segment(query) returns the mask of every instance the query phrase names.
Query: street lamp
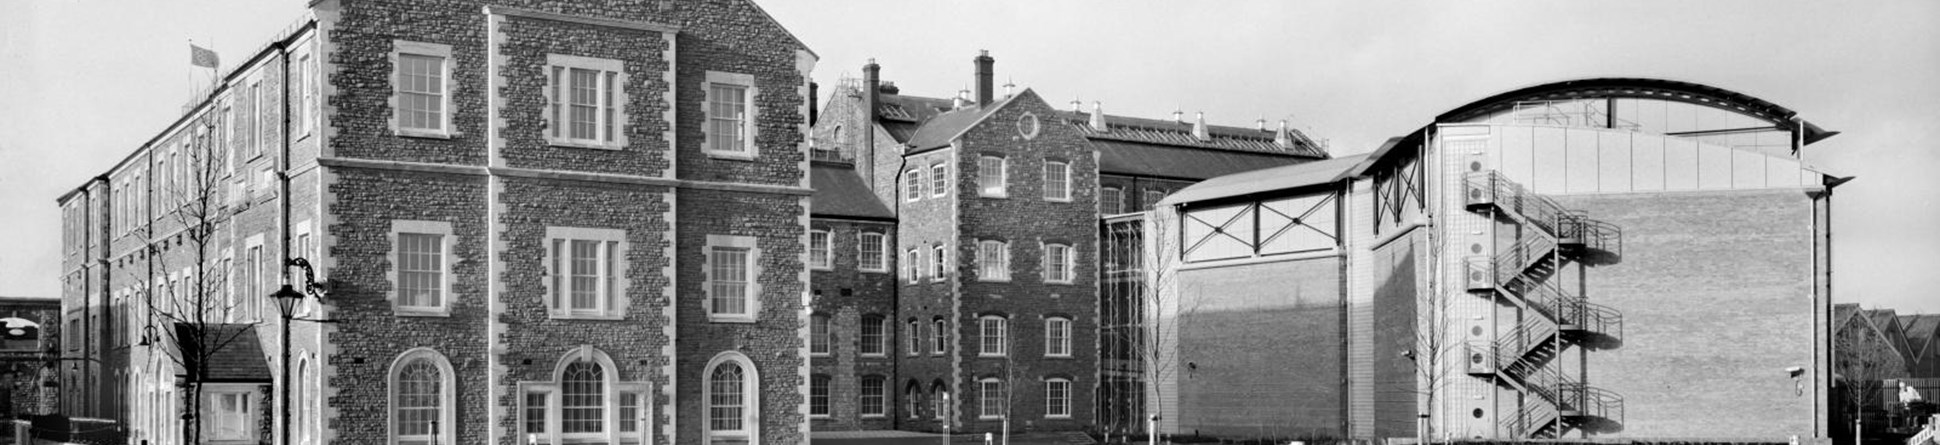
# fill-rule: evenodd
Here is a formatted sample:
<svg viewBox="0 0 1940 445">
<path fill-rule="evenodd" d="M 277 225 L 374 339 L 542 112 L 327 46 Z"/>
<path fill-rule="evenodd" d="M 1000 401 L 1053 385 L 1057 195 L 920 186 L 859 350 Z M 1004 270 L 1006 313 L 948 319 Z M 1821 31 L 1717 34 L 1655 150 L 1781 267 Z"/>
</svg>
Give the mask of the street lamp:
<svg viewBox="0 0 1940 445">
<path fill-rule="evenodd" d="M 280 313 L 282 321 L 281 332 L 281 356 L 282 382 L 279 402 L 282 413 L 281 444 L 288 445 L 291 437 L 290 426 L 291 405 L 290 400 L 291 387 L 293 383 L 290 374 L 290 326 L 295 306 L 303 300 L 304 294 L 295 290 L 288 284 L 283 284 L 279 290 L 269 296 L 274 299 Z"/>
</svg>

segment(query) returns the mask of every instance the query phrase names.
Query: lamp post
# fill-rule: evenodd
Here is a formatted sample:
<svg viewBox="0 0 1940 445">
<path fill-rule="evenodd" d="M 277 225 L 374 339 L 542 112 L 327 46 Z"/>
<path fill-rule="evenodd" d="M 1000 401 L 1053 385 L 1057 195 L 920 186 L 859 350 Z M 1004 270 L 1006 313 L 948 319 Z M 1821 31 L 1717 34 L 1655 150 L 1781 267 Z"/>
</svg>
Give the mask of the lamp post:
<svg viewBox="0 0 1940 445">
<path fill-rule="evenodd" d="M 282 319 L 281 334 L 281 368 L 282 383 L 279 398 L 279 403 L 282 414 L 280 438 L 283 445 L 290 445 L 290 421 L 291 409 L 290 398 L 292 382 L 290 374 L 290 326 L 295 306 L 302 300 L 304 294 L 293 289 L 292 285 L 284 284 L 279 290 L 269 296 L 275 300 Z"/>
</svg>

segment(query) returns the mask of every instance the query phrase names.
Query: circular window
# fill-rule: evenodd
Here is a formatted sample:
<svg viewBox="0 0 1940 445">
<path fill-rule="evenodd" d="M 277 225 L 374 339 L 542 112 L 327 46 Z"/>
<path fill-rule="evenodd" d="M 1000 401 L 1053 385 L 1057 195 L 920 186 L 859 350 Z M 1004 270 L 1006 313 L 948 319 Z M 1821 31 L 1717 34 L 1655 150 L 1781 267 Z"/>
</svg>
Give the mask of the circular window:
<svg viewBox="0 0 1940 445">
<path fill-rule="evenodd" d="M 1470 359 L 1472 363 L 1478 365 L 1482 364 L 1484 360 L 1484 356 L 1479 353 L 1472 354 Z"/>
<path fill-rule="evenodd" d="M 1471 248 L 1471 252 L 1475 254 L 1480 254 L 1483 250 L 1483 245 L 1476 243 L 1472 243 Z"/>
<path fill-rule="evenodd" d="M 1477 408 L 1472 411 L 1472 417 L 1479 419 L 1484 416 L 1484 409 Z"/>
<path fill-rule="evenodd" d="M 1471 334 L 1475 336 L 1481 336 L 1483 333 L 1483 328 L 1480 326 L 1473 326 L 1471 329 Z"/>
<path fill-rule="evenodd" d="M 1482 170 L 1482 164 L 1478 161 L 1472 161 L 1469 166 L 1472 172 L 1478 172 Z"/>
<path fill-rule="evenodd" d="M 1039 134 L 1040 128 L 1039 118 L 1033 113 L 1027 112 L 1018 118 L 1017 127 L 1019 134 L 1026 139 L 1033 139 Z"/>
</svg>

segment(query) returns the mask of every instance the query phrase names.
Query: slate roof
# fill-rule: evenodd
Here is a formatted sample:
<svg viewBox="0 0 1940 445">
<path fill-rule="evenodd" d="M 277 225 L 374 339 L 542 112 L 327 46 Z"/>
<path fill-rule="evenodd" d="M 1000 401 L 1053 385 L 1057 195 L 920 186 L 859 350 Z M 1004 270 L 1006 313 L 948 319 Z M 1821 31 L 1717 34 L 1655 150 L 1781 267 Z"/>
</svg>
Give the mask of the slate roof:
<svg viewBox="0 0 1940 445">
<path fill-rule="evenodd" d="M 207 324 L 209 331 L 203 338 L 215 349 L 206 366 L 207 382 L 270 383 L 272 376 L 259 339 L 253 325 L 243 324 Z M 178 344 L 185 357 L 199 357 L 198 348 L 204 346 L 193 340 L 193 325 L 179 322 L 176 326 L 176 341 L 189 341 L 185 344 Z"/>
<path fill-rule="evenodd" d="M 834 165 L 822 163 L 814 163 L 811 167 L 811 186 L 814 191 L 811 207 L 811 215 L 819 216 L 893 220 L 896 216 L 876 198 L 852 167 L 845 165 Z"/>
<path fill-rule="evenodd" d="M 1224 175 L 1303 162 L 1307 159 L 1258 153 L 1198 149 L 1113 140 L 1093 140 L 1092 144 L 1097 150 L 1100 173 L 1196 180 L 1203 180 Z"/>
<path fill-rule="evenodd" d="M 1930 344 L 1934 338 L 1936 331 L 1940 331 L 1940 314 L 1922 314 L 1918 315 L 1904 315 L 1899 317 L 1909 342 L 1915 353 L 1917 353 L 1936 346 Z"/>
<path fill-rule="evenodd" d="M 1293 147 L 1282 147 L 1275 142 L 1275 132 L 1271 130 L 1213 125 L 1207 125 L 1209 140 L 1202 141 L 1192 135 L 1193 123 L 1110 115 L 1105 115 L 1106 131 L 1099 131 L 1089 125 L 1090 113 L 1066 110 L 1061 112 L 1067 124 L 1076 128 L 1088 138 L 1094 140 L 1111 140 L 1224 150 L 1300 156 L 1312 158 L 1324 158 L 1328 155 L 1302 132 L 1290 128 Z"/>
<path fill-rule="evenodd" d="M 909 139 L 907 143 L 911 152 L 921 151 L 950 145 L 953 139 L 965 130 L 979 122 L 986 116 L 1005 105 L 1009 99 L 981 107 L 967 107 L 938 114 L 922 124 Z"/>
<path fill-rule="evenodd" d="M 1340 158 L 1308 162 L 1256 170 L 1214 178 L 1192 185 L 1172 194 L 1160 201 L 1161 206 L 1208 200 L 1329 183 L 1349 177 L 1356 166 L 1366 158 L 1364 154 Z"/>
</svg>

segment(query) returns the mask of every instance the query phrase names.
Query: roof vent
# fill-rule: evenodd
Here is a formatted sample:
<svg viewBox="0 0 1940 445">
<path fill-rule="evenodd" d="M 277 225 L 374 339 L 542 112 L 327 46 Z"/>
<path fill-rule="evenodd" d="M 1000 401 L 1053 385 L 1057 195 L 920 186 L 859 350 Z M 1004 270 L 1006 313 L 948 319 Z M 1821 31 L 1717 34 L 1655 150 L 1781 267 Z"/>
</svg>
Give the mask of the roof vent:
<svg viewBox="0 0 1940 445">
<path fill-rule="evenodd" d="M 879 87 L 879 92 L 885 94 L 899 94 L 900 90 L 893 82 L 881 82 Z"/>
<path fill-rule="evenodd" d="M 1193 137 L 1201 141 L 1210 141 L 1211 139 L 1208 129 L 1203 116 L 1203 112 L 1196 112 L 1196 119 L 1192 131 Z"/>
<path fill-rule="evenodd" d="M 954 99 L 952 109 L 961 109 L 966 107 L 969 103 L 968 99 L 970 91 L 966 89 L 964 90 L 960 90 L 958 95 Z"/>
<path fill-rule="evenodd" d="M 1089 125 L 1093 130 L 1101 132 L 1108 131 L 1108 127 L 1102 111 L 1102 107 L 1101 102 L 1094 101 L 1093 107 L 1089 117 Z"/>
<path fill-rule="evenodd" d="M 1184 124 L 1183 117 L 1183 111 L 1175 110 L 1172 114 L 1172 119 L 1175 123 L 1179 123 Z"/>
<path fill-rule="evenodd" d="M 1289 149 L 1293 148 L 1293 142 L 1285 120 L 1281 120 L 1275 135 L 1275 144 L 1280 147 Z"/>
<path fill-rule="evenodd" d="M 1267 124 L 1267 120 L 1262 117 L 1256 120 L 1256 124 L 1257 130 L 1264 132 L 1268 131 Z"/>
</svg>

